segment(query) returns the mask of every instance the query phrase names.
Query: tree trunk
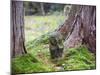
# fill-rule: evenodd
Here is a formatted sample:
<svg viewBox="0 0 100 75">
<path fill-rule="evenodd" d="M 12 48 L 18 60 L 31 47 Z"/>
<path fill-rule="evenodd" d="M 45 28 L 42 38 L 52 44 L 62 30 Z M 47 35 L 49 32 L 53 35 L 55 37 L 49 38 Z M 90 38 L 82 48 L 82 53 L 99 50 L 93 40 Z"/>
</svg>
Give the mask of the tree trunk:
<svg viewBox="0 0 100 75">
<path fill-rule="evenodd" d="M 85 6 L 77 5 L 73 5 L 70 11 L 68 18 L 64 23 L 64 24 L 59 27 L 55 32 L 55 34 L 51 34 L 50 37 L 53 37 L 53 39 L 51 38 L 48 39 L 52 40 L 51 42 L 50 40 L 50 44 L 49 48 L 50 46 L 51 58 L 53 55 L 53 59 L 54 58 L 61 57 L 63 53 L 63 47 L 62 49 L 63 45 L 61 48 L 62 48 L 61 50 L 59 44 L 60 44 L 64 45 L 64 49 L 67 50 L 69 48 L 74 48 L 79 46 L 83 44 L 85 44 L 90 51 L 94 53 L 96 53 L 96 7 L 94 6 Z M 64 44 L 60 42 L 56 42 L 59 40 L 64 40 Z M 55 37 L 56 41 L 54 42 L 52 42 L 53 40 Z M 59 56 L 56 57 L 56 55 L 59 55 Z M 62 51 L 59 51 L 60 50 Z M 55 53 L 56 51 L 56 54 Z"/>
<path fill-rule="evenodd" d="M 57 30 L 61 32 L 60 33 L 65 37 L 64 47 L 65 49 L 72 48 L 79 46 L 81 44 L 85 44 L 88 48 L 90 51 L 95 53 L 96 49 L 96 7 L 94 6 L 81 6 L 81 5 L 79 6 L 73 5 L 69 15 L 69 18 L 65 21 L 64 25 L 61 26 L 63 27 L 61 27 Z"/>
<path fill-rule="evenodd" d="M 12 20 L 11 24 L 12 22 L 11 27 L 11 48 L 12 52 L 11 50 L 12 54 L 12 58 L 13 57 L 24 54 L 25 52 L 26 54 L 26 51 L 24 43 L 25 38 L 23 37 L 25 37 L 24 32 L 24 13 L 23 2 L 21 1 L 12 1 L 12 13 L 11 11 L 12 15 Z"/>
<path fill-rule="evenodd" d="M 45 3 L 40 3 L 41 12 L 43 16 L 45 15 L 44 4 Z"/>
</svg>

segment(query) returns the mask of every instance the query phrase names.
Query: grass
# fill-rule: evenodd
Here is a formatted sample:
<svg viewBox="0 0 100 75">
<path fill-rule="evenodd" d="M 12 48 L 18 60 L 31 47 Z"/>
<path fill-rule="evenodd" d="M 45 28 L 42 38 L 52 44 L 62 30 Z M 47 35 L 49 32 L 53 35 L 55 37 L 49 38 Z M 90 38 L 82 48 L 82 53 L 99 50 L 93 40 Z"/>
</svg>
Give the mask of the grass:
<svg viewBox="0 0 100 75">
<path fill-rule="evenodd" d="M 64 22 L 65 17 L 63 16 L 57 16 L 52 15 L 48 16 L 25 16 L 25 35 L 26 41 L 25 39 L 26 43 L 27 43 L 27 42 L 32 40 L 38 37 L 39 36 L 40 36 L 54 30 L 60 25 Z"/>
<path fill-rule="evenodd" d="M 96 68 L 95 61 L 95 55 L 93 53 L 89 52 L 89 51 L 85 46 L 81 46 L 78 48 L 71 48 L 65 51 L 65 53 L 64 57 L 55 63 L 54 64 L 50 58 L 50 55 L 48 47 L 48 44 L 41 42 L 43 43 L 38 42 L 36 43 L 41 43 L 36 46 L 31 48 L 28 52 L 28 54 L 18 57 L 14 58 L 12 61 L 12 69 L 14 73 L 31 73 L 46 72 L 52 72 L 57 71 L 61 71 L 63 70 L 59 70 L 55 68 L 58 67 L 63 67 L 64 70 L 63 71 L 67 71 L 80 70 L 89 70 L 94 69 Z M 46 38 L 45 41 L 47 40 Z M 36 42 L 36 39 L 35 40 Z"/>
<path fill-rule="evenodd" d="M 64 58 L 60 63 L 59 61 L 60 65 L 64 64 L 64 70 L 68 70 L 66 71 L 71 70 L 89 70 L 97 68 L 96 67 L 95 63 L 96 65 L 95 59 L 95 55 L 93 53 L 89 52 L 89 51 L 86 46 L 83 45 L 78 48 L 71 48 L 67 50 Z"/>
<path fill-rule="evenodd" d="M 17 57 L 13 59 L 12 60 L 12 74 L 17 74 L 21 73 L 19 74 L 31 73 L 44 72 L 46 72 L 53 71 L 52 66 L 48 64 L 46 64 L 42 62 L 44 60 L 38 60 L 40 59 L 35 58 L 35 56 L 30 55 L 32 54 L 25 54 L 25 55 Z"/>
<path fill-rule="evenodd" d="M 95 59 L 95 55 L 93 53 L 89 52 L 89 51 L 85 46 L 81 46 L 78 48 L 71 48 L 65 51 L 64 53 L 64 57 L 55 63 L 53 62 L 52 61 L 50 57 L 49 46 L 48 47 L 49 43 L 48 40 L 49 36 L 49 32 L 50 34 L 54 29 L 58 27 L 59 24 L 63 23 L 64 19 L 64 17 L 62 16 L 44 16 L 46 17 L 40 16 L 25 16 L 25 45 L 28 53 L 21 56 L 19 56 L 15 58 L 12 59 L 12 72 L 13 74 L 26 73 L 32 73 L 45 72 L 62 71 L 80 70 L 84 70 L 88 69 L 86 70 L 94 69 L 96 68 Z M 58 67 L 62 67 L 63 69 L 64 70 L 60 70 L 56 68 Z M 45 29 L 41 29 L 41 27 L 43 28 Z"/>
</svg>

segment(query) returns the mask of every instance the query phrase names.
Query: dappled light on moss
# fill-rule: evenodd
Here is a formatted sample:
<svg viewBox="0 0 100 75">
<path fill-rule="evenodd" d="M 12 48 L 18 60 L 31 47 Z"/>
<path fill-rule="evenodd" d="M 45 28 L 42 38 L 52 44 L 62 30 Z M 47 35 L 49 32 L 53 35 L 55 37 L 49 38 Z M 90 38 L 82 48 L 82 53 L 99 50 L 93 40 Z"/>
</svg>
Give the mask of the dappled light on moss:
<svg viewBox="0 0 100 75">
<path fill-rule="evenodd" d="M 12 71 L 13 75 L 15 73 L 34 73 L 47 71 L 45 72 L 50 71 L 52 71 L 51 66 L 50 68 L 49 64 L 47 65 L 44 63 L 39 61 L 41 60 L 38 60 L 33 56 L 29 54 L 25 54 L 25 55 L 18 57 L 12 59 Z"/>
<path fill-rule="evenodd" d="M 66 56 L 65 54 L 65 58 L 68 58 L 66 59 L 64 64 L 66 64 L 64 68 L 66 70 L 86 70 L 95 69 L 96 68 L 95 61 L 95 55 L 93 53 L 89 52 L 89 51 L 85 46 L 81 46 L 78 48 L 72 48 L 68 50 L 67 51 Z"/>
</svg>

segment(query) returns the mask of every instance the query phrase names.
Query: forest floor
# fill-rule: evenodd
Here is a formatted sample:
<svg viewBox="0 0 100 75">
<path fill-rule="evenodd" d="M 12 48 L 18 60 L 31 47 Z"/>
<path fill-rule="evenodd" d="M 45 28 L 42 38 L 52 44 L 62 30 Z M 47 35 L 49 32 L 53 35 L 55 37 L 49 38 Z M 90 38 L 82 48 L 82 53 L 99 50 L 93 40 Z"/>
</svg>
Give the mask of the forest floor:
<svg viewBox="0 0 100 75">
<path fill-rule="evenodd" d="M 50 33 L 55 30 L 58 26 L 62 24 L 65 18 L 64 16 L 44 16 L 46 17 L 40 16 L 26 16 L 25 19 L 25 40 L 26 48 L 28 52 L 27 54 L 21 56 L 15 57 L 17 58 L 12 59 L 12 72 L 15 73 L 30 73 L 47 72 L 64 71 L 81 70 L 87 70 L 94 69 L 96 68 L 95 55 L 93 53 L 89 52 L 89 51 L 85 46 L 81 46 L 78 48 L 74 48 L 68 49 L 68 50 L 64 52 L 64 54 L 63 58 L 62 58 L 57 61 L 53 62 L 53 61 L 50 57 L 49 47 L 48 36 L 49 38 L 49 33 Z"/>
</svg>

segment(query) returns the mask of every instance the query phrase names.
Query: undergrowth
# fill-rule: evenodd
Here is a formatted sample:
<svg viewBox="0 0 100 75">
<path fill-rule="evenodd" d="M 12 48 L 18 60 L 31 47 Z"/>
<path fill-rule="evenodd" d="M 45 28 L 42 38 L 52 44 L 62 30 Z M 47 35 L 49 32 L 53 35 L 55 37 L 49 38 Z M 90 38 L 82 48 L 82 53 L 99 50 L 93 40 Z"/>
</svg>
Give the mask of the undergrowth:
<svg viewBox="0 0 100 75">
<path fill-rule="evenodd" d="M 63 66 L 64 70 L 68 71 L 69 70 L 89 70 L 97 68 L 96 67 L 96 61 L 95 63 L 96 59 L 95 61 L 95 55 L 88 50 L 86 46 L 83 45 L 78 48 L 71 48 L 67 50 L 66 50 L 64 58 L 59 62 L 57 63 L 61 66 Z"/>
<path fill-rule="evenodd" d="M 52 66 L 48 64 L 43 63 L 44 60 L 42 60 L 42 61 L 36 58 L 30 54 L 27 54 L 20 56 L 12 59 L 12 68 L 11 66 L 12 70 L 12 74 L 19 74 L 32 73 L 42 72 L 46 72 L 53 71 Z"/>
<path fill-rule="evenodd" d="M 30 73 L 45 72 L 61 71 L 63 70 L 57 70 L 56 67 L 62 67 L 64 70 L 63 71 L 81 70 L 89 70 L 94 69 L 96 68 L 95 55 L 89 51 L 86 47 L 87 46 L 81 46 L 78 48 L 71 48 L 65 51 L 64 53 L 64 57 L 60 60 L 55 63 L 52 62 L 50 58 L 50 56 L 48 44 L 48 39 L 46 35 L 43 35 L 40 41 L 37 39 L 36 39 L 32 42 L 28 43 L 27 46 L 30 46 L 32 43 L 32 46 L 30 47 L 26 47 L 31 50 L 28 50 L 28 54 L 23 55 L 12 59 L 12 73 Z M 44 38 L 45 36 L 45 40 Z"/>
</svg>

